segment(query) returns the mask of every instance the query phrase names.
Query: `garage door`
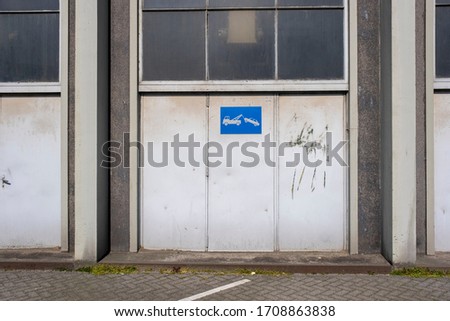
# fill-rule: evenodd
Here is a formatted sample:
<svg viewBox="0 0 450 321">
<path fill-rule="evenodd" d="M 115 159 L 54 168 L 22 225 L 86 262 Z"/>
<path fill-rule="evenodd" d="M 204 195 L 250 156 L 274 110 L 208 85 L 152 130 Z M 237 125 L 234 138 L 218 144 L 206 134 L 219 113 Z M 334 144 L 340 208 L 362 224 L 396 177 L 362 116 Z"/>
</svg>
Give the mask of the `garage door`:
<svg viewBox="0 0 450 321">
<path fill-rule="evenodd" d="M 317 96 L 291 95 L 229 95 L 171 95 L 142 97 L 142 141 L 145 147 L 141 191 L 142 208 L 141 231 L 143 247 L 149 249 L 191 250 L 202 251 L 340 251 L 346 248 L 347 233 L 346 229 L 345 164 L 333 159 L 332 149 L 344 140 L 344 95 Z M 336 152 L 345 161 L 345 149 Z"/>
</svg>

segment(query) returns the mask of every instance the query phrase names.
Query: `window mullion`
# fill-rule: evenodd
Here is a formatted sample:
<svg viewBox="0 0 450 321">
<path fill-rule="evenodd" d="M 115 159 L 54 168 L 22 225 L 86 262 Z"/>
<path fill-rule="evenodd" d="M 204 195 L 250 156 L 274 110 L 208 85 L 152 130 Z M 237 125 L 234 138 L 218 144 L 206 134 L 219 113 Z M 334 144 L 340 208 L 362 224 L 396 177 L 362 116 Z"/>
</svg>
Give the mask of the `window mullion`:
<svg viewBox="0 0 450 321">
<path fill-rule="evenodd" d="M 205 64 L 206 80 L 208 80 L 210 79 L 209 70 L 209 47 L 208 49 L 209 43 L 209 9 L 208 11 L 209 5 L 209 0 L 206 0 L 205 19 Z"/>
</svg>

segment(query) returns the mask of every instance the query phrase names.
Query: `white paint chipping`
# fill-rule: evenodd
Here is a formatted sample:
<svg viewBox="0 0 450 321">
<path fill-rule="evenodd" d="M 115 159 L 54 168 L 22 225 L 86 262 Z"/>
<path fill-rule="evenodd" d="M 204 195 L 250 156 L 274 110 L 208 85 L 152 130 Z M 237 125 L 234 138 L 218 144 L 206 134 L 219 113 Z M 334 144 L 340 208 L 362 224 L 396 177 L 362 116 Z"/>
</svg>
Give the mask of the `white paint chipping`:
<svg viewBox="0 0 450 321">
<path fill-rule="evenodd" d="M 226 285 L 217 288 L 204 292 L 198 294 L 179 300 L 180 301 L 194 301 L 201 298 L 212 295 L 213 294 L 239 286 L 244 284 L 250 282 L 250 280 L 246 279 L 239 281 Z"/>
</svg>

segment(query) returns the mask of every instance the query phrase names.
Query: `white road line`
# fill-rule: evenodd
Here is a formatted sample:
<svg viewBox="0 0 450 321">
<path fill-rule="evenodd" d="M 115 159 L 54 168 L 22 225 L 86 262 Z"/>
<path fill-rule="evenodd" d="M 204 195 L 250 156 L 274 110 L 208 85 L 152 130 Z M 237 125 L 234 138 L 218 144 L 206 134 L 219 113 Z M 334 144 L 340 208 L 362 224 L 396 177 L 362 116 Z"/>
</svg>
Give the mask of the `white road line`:
<svg viewBox="0 0 450 321">
<path fill-rule="evenodd" d="M 226 285 L 217 288 L 204 292 L 198 294 L 179 300 L 180 301 L 193 301 L 219 292 L 230 289 L 246 283 L 250 282 L 250 280 L 246 279 L 239 281 Z"/>
</svg>

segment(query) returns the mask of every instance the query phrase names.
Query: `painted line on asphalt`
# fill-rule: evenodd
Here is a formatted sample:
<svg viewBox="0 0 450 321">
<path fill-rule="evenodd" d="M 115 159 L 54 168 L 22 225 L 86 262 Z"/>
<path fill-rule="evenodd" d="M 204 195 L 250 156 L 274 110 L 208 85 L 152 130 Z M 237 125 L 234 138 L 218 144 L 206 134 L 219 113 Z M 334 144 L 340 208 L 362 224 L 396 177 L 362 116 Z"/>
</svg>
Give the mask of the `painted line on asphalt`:
<svg viewBox="0 0 450 321">
<path fill-rule="evenodd" d="M 246 283 L 250 282 L 250 280 L 246 279 L 239 281 L 226 285 L 217 288 L 204 292 L 198 294 L 179 300 L 180 301 L 194 301 L 201 298 L 220 292 L 226 290 L 242 285 Z"/>
</svg>

